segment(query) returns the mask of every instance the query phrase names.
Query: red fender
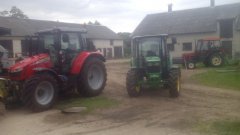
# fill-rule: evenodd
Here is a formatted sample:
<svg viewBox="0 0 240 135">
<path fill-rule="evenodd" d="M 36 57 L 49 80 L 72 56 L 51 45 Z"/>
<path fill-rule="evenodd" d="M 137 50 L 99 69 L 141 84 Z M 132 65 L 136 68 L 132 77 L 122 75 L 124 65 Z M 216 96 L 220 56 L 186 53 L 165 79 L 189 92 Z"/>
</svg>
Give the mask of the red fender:
<svg viewBox="0 0 240 135">
<path fill-rule="evenodd" d="M 105 59 L 102 55 L 101 53 L 97 52 L 93 52 L 83 51 L 85 52 L 81 52 L 75 59 L 72 64 L 72 67 L 70 72 L 71 74 L 75 74 L 75 75 L 79 74 L 82 68 L 83 67 L 86 60 L 91 57 L 95 57 L 99 58 L 104 61 L 105 61 Z"/>
</svg>

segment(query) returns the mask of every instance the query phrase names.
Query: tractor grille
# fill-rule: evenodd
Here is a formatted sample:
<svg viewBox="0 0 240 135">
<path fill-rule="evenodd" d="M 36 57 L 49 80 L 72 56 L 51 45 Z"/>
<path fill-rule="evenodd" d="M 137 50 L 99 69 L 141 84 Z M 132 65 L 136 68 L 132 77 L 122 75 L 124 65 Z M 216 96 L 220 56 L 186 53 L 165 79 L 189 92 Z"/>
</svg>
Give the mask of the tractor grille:
<svg viewBox="0 0 240 135">
<path fill-rule="evenodd" d="M 149 66 L 148 65 L 147 70 L 149 73 L 153 73 L 160 72 L 160 67 L 158 66 Z"/>
</svg>

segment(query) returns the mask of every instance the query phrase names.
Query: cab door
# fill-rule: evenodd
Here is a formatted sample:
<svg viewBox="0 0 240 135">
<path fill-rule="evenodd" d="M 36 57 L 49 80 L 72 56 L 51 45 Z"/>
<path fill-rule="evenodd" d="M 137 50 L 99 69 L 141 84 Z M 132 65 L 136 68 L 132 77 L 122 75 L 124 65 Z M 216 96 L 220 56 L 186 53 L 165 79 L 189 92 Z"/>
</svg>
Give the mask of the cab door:
<svg viewBox="0 0 240 135">
<path fill-rule="evenodd" d="M 72 63 L 74 59 L 82 49 L 80 38 L 80 34 L 78 33 L 69 33 L 65 32 L 61 34 L 61 44 L 60 57 L 60 61 L 62 66 L 61 71 L 62 69 L 62 73 L 68 73 L 70 71 Z"/>
<path fill-rule="evenodd" d="M 204 61 L 207 56 L 208 56 L 209 50 L 209 41 L 206 41 L 202 40 L 202 41 L 198 43 L 197 50 L 196 55 L 197 53 L 197 60 L 200 61 Z"/>
</svg>

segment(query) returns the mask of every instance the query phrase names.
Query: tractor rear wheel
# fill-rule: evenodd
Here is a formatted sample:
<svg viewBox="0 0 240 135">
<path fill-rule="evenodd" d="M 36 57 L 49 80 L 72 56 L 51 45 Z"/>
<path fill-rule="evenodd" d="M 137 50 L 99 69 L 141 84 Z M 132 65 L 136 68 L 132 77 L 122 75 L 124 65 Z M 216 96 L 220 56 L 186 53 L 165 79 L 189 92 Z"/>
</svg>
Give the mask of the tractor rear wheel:
<svg viewBox="0 0 240 135">
<path fill-rule="evenodd" d="M 138 83 L 139 77 L 139 72 L 138 74 L 137 70 L 130 69 L 127 74 L 126 80 L 126 84 L 128 95 L 131 97 L 135 97 L 139 96 L 141 92 L 141 88 Z"/>
<path fill-rule="evenodd" d="M 58 88 L 57 82 L 54 77 L 48 74 L 36 74 L 25 82 L 24 87 L 22 93 L 22 100 L 25 106 L 29 108 L 33 111 L 37 112 L 46 110 L 52 107 L 55 102 L 57 98 Z"/>
<path fill-rule="evenodd" d="M 170 87 L 169 94 L 170 92 L 170 97 L 178 97 L 180 93 L 181 86 L 180 82 L 181 84 L 180 80 L 181 76 L 180 78 L 180 73 L 178 69 L 172 69 L 172 71 L 171 69 L 169 73 L 168 84 L 169 89 Z"/>
<path fill-rule="evenodd" d="M 107 76 L 106 69 L 104 64 L 103 61 L 97 58 L 92 58 L 88 60 L 87 60 L 80 75 L 78 79 L 77 89 L 81 96 L 82 95 L 88 97 L 96 96 L 100 94 L 104 88 L 106 84 Z"/>
<path fill-rule="evenodd" d="M 216 67 L 218 67 L 222 65 L 223 63 L 223 58 L 218 54 L 214 54 L 210 57 L 209 62 L 211 65 L 211 66 Z"/>
</svg>

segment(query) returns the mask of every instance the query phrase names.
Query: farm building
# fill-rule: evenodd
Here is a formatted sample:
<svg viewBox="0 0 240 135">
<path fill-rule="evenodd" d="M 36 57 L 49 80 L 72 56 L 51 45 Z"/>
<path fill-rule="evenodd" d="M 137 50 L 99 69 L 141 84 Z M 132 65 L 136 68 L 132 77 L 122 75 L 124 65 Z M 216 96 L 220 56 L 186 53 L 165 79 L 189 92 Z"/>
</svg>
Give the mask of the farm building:
<svg viewBox="0 0 240 135">
<path fill-rule="evenodd" d="M 217 37 L 221 38 L 222 45 L 229 56 L 240 58 L 240 3 L 231 4 L 227 5 L 215 6 L 214 4 L 214 0 L 211 0 L 211 6 L 202 8 L 190 9 L 186 10 L 172 11 L 171 5 L 169 5 L 168 12 L 162 13 L 150 14 L 146 16 L 133 32 L 132 36 L 152 35 L 161 34 L 169 34 L 170 37 L 176 37 L 177 43 L 173 45 L 169 45 L 170 50 L 173 57 L 181 57 L 183 53 L 193 52 L 195 48 L 195 44 L 197 40 L 205 38 L 213 37 Z"/>
<path fill-rule="evenodd" d="M 85 25 L 72 23 L 68 23 L 53 21 L 34 20 L 32 19 L 21 19 L 10 17 L 0 17 L 0 45 L 1 45 L 11 52 L 9 56 L 13 56 L 25 54 L 27 50 L 25 44 L 25 36 L 28 35 L 33 35 L 37 32 L 41 30 L 53 28 L 58 27 L 81 28 L 85 28 L 87 31 L 87 38 L 92 40 L 96 48 L 107 58 L 118 58 L 123 56 L 123 40 L 115 33 L 111 30 L 105 26 L 99 25 Z"/>
</svg>

